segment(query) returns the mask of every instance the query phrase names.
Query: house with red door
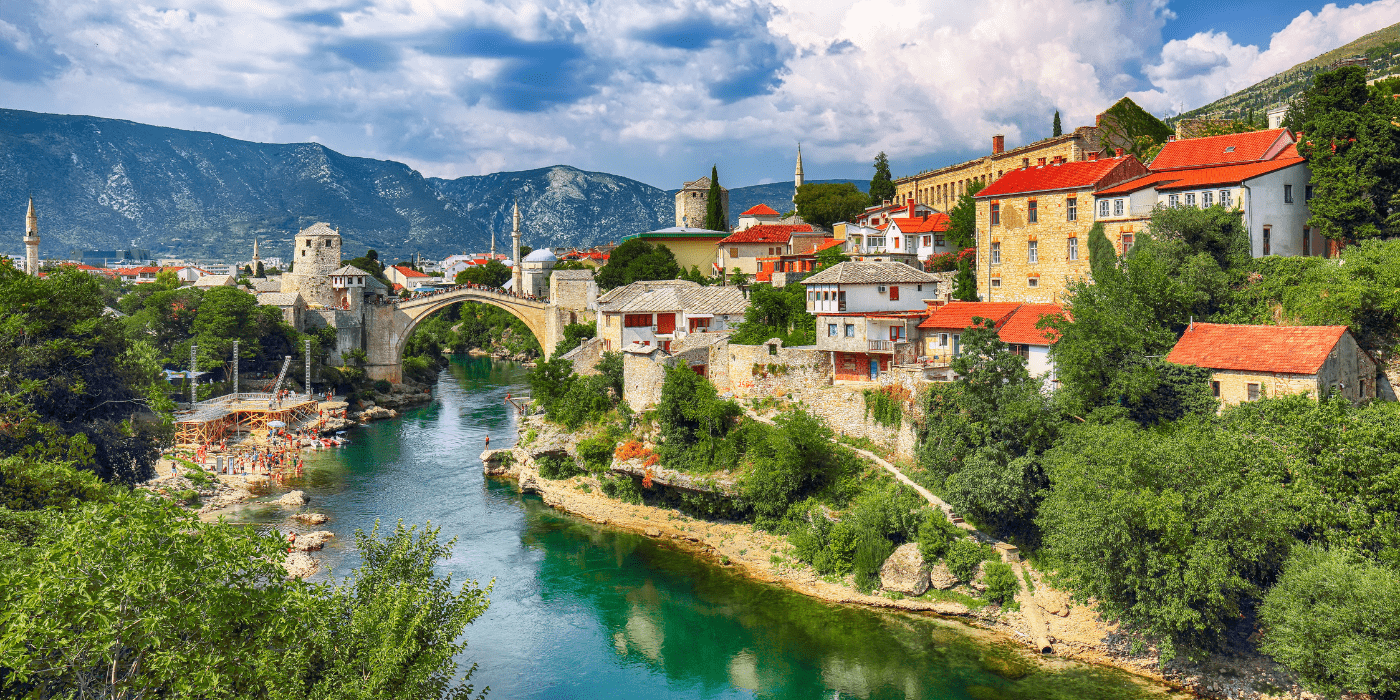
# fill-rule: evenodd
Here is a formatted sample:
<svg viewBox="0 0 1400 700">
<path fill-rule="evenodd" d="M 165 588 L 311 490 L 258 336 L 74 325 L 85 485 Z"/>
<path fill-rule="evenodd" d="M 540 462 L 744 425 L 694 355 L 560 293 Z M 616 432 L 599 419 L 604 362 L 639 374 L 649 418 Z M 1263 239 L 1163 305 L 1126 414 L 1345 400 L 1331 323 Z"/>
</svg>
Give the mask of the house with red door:
<svg viewBox="0 0 1400 700">
<path fill-rule="evenodd" d="M 742 290 L 734 286 L 704 286 L 685 280 L 639 281 L 613 289 L 598 299 L 597 332 L 603 343 L 603 351 L 621 350 L 630 346 L 655 347 L 669 351 L 673 343 L 692 334 L 729 332 L 741 321 L 748 307 L 748 300 Z"/>
<path fill-rule="evenodd" d="M 807 295 L 807 309 L 817 320 L 817 350 L 827 354 L 836 381 L 873 381 L 896 365 L 912 363 L 917 355 L 918 326 L 927 314 L 925 302 L 938 297 L 934 276 L 903 263 L 847 261 L 833 266 L 803 280 Z"/>
</svg>

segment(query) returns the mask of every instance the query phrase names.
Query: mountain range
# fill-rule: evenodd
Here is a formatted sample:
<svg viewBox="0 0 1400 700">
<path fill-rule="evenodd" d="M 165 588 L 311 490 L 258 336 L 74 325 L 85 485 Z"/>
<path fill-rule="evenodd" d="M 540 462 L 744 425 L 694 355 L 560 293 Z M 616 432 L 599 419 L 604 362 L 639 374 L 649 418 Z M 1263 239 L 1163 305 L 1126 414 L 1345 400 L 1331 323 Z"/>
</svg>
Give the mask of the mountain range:
<svg viewBox="0 0 1400 700">
<path fill-rule="evenodd" d="M 499 251 L 508 248 L 512 204 L 521 204 L 523 242 L 532 246 L 582 246 L 618 240 L 630 234 L 674 225 L 674 193 L 628 178 L 561 165 L 531 170 L 447 179 L 426 177 L 402 163 L 345 155 L 315 143 L 271 144 L 248 142 L 208 133 L 153 126 L 123 120 L 0 109 L 0 199 L 18 225 L 31 195 L 39 213 L 42 257 L 71 258 L 73 251 L 141 248 L 160 258 L 239 261 L 248 259 L 256 236 L 263 258 L 288 255 L 296 231 L 320 220 L 341 228 L 347 258 L 373 248 L 387 258 L 405 259 L 419 252 L 429 258 L 487 249 L 494 231 Z M 791 182 L 730 189 L 731 217 L 761 201 L 782 212 L 791 209 Z M 0 238 L 0 252 L 21 253 L 22 227 L 11 225 L 12 234 Z"/>
</svg>

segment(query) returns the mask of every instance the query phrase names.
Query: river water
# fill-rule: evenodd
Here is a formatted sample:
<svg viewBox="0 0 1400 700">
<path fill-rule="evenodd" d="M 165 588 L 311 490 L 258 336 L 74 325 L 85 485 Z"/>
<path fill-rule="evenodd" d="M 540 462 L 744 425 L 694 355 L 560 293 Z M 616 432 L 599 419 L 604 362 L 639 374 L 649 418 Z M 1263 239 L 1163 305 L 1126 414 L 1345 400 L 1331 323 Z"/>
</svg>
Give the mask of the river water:
<svg viewBox="0 0 1400 700">
<path fill-rule="evenodd" d="M 468 628 L 463 667 L 479 664 L 472 681 L 496 698 L 580 699 L 585 698 L 913 698 L 1004 700 L 1163 697 L 1162 692 L 1118 671 L 1065 663 L 1031 664 L 989 635 L 937 619 L 830 605 L 775 586 L 745 580 L 732 572 L 643 537 L 594 524 L 550 508 L 508 482 L 483 478 L 479 456 L 489 435 L 494 448 L 510 447 L 515 437 L 515 418 L 503 403 L 506 393 L 522 394 L 527 370 L 515 364 L 460 356 L 444 371 L 433 403 L 408 412 L 401 420 L 376 422 L 352 432 L 350 446 L 312 456 L 301 484 L 314 510 L 328 514 L 336 538 L 322 553 L 323 575 L 344 576 L 359 563 L 353 548 L 353 530 L 402 520 L 410 524 L 433 523 L 445 538 L 456 538 L 453 556 L 439 567 L 455 579 L 495 580 L 489 609 Z M 279 523 L 286 513 L 266 503 L 249 503 L 228 514 L 234 522 Z"/>
</svg>

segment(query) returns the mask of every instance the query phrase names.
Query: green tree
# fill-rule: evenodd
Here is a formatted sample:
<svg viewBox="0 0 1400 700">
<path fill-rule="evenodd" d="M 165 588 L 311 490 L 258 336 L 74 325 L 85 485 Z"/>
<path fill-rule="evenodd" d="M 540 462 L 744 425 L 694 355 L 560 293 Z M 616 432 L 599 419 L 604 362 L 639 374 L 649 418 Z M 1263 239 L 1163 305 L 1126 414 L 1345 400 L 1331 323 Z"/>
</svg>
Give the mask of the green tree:
<svg viewBox="0 0 1400 700">
<path fill-rule="evenodd" d="M 718 179 L 717 166 L 712 166 L 712 173 L 710 177 L 710 184 L 706 202 L 706 214 L 704 228 L 713 231 L 725 231 L 729 230 L 728 213 L 724 208 L 723 194 Z"/>
<path fill-rule="evenodd" d="M 1054 113 L 1052 125 L 1052 137 L 1057 137 L 1063 135 L 1060 114 L 1057 109 Z"/>
<path fill-rule="evenodd" d="M 167 291 L 179 288 L 180 284 L 179 278 L 174 270 L 161 270 L 157 275 L 153 286 L 162 291 Z"/>
<path fill-rule="evenodd" d="M 737 344 L 760 344 L 772 338 L 780 338 L 785 345 L 808 345 L 816 342 L 815 330 L 816 318 L 806 311 L 806 299 L 805 286 L 798 284 L 790 284 L 777 289 L 766 283 L 752 286 L 749 290 L 749 304 L 743 320 L 730 340 Z"/>
<path fill-rule="evenodd" d="M 846 255 L 840 245 L 832 245 L 817 252 L 816 256 L 816 261 L 813 269 L 814 273 L 819 272 L 842 262 L 846 262 L 851 260 L 850 256 Z"/>
<path fill-rule="evenodd" d="M 663 244 L 654 245 L 639 237 L 626 240 L 611 252 L 608 263 L 597 271 L 595 278 L 601 289 L 607 290 L 639 281 L 676 279 L 682 273 L 671 250 Z"/>
<path fill-rule="evenodd" d="M 954 279 L 953 298 L 960 301 L 978 301 L 976 286 L 976 275 L 972 268 L 971 260 L 967 258 L 959 258 L 956 264 L 957 274 Z"/>
<path fill-rule="evenodd" d="M 974 197 L 987 186 L 980 182 L 973 182 L 968 184 L 964 193 L 958 197 L 956 204 L 949 212 L 949 225 L 945 235 L 949 245 L 953 250 L 960 251 L 974 246 L 976 239 L 976 205 Z"/>
<path fill-rule="evenodd" d="M 503 287 L 512 277 L 511 269 L 498 260 L 490 260 L 484 265 L 473 265 L 457 273 L 454 280 L 456 284 L 473 284 L 491 287 Z"/>
<path fill-rule="evenodd" d="M 1400 105 L 1381 92 L 1366 85 L 1366 69 L 1357 65 L 1315 74 L 1313 87 L 1306 92 L 1302 114 L 1304 139 L 1299 145 L 1299 152 L 1309 160 L 1313 196 L 1307 203 L 1311 214 L 1307 225 L 1317 228 L 1329 239 L 1347 242 L 1380 237 L 1386 234 L 1387 205 L 1400 187 L 1400 127 L 1395 126 L 1400 116 Z"/>
<path fill-rule="evenodd" d="M 580 346 L 583 341 L 596 337 L 596 323 L 571 323 L 564 328 L 564 337 L 558 342 L 553 356 L 558 357 Z"/>
<path fill-rule="evenodd" d="M 734 401 L 720 399 L 713 385 L 706 379 L 698 375 L 685 363 L 667 369 L 657 410 L 660 426 L 660 440 L 656 452 L 668 467 L 705 472 L 734 467 L 740 453 L 731 440 L 726 440 L 744 410 Z"/>
<path fill-rule="evenodd" d="M 1288 560 L 1277 583 L 1268 592 L 1258 613 L 1265 633 L 1259 649 L 1294 671 L 1309 690 L 1332 698 L 1345 693 L 1365 693 L 1374 698 L 1400 698 L 1400 659 L 1395 652 L 1400 643 L 1400 573 L 1345 551 L 1300 546 Z"/>
<path fill-rule="evenodd" d="M 875 157 L 874 168 L 875 172 L 868 189 L 870 203 L 877 206 L 887 200 L 893 201 L 895 194 L 895 189 L 892 179 L 892 173 L 887 155 L 882 151 Z"/>
<path fill-rule="evenodd" d="M 263 263 L 259 260 L 256 265 L 253 276 L 257 278 L 265 278 L 266 276 L 264 267 Z"/>
<path fill-rule="evenodd" d="M 859 191 L 853 183 L 807 183 L 798 188 L 795 199 L 797 213 L 804 220 L 816 227 L 826 230 L 831 230 L 833 225 L 839 222 L 850 221 L 863 212 L 869 200 L 867 195 Z"/>
</svg>

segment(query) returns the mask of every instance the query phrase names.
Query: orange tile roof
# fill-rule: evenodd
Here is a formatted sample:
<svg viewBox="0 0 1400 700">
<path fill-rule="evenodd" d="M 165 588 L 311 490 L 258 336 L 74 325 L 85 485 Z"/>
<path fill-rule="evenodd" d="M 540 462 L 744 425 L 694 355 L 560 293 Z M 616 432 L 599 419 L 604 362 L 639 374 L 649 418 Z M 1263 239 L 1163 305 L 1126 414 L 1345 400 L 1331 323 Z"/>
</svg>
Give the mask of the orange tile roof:
<svg viewBox="0 0 1400 700">
<path fill-rule="evenodd" d="M 973 318 L 979 317 L 991 319 L 997 327 L 1001 327 L 1021 305 L 1020 303 L 1006 302 L 979 302 L 953 301 L 936 308 L 918 327 L 922 329 L 942 329 L 961 330 L 973 325 Z"/>
<path fill-rule="evenodd" d="M 1210 369 L 1286 373 L 1291 374 L 1315 374 L 1346 331 L 1347 326 L 1280 326 L 1195 323 L 1182 337 L 1167 356 L 1167 361 L 1177 364 L 1202 366 Z"/>
<path fill-rule="evenodd" d="M 841 245 L 844 241 L 837 240 L 833 238 L 825 238 L 815 246 L 813 252 L 814 254 L 823 250 L 836 246 Z"/>
<path fill-rule="evenodd" d="M 744 230 L 736 232 L 718 242 L 720 246 L 735 243 L 787 243 L 793 233 L 813 232 L 812 226 L 805 224 L 791 225 L 787 224 L 759 224 Z"/>
<path fill-rule="evenodd" d="M 1151 168 L 1155 171 L 1260 161 L 1280 153 L 1293 140 L 1288 129 L 1276 129 L 1180 140 L 1166 143 L 1151 164 Z"/>
<path fill-rule="evenodd" d="M 406 278 L 412 279 L 415 278 L 427 278 L 431 276 L 414 270 L 410 267 L 404 266 L 394 266 L 394 268 Z"/>
<path fill-rule="evenodd" d="M 743 212 L 740 216 L 781 216 L 781 214 L 765 204 L 760 203 Z"/>
<path fill-rule="evenodd" d="M 1307 162 L 1302 157 L 1297 158 L 1280 158 L 1261 162 L 1178 171 L 1173 171 L 1180 178 L 1158 185 L 1157 189 L 1161 191 L 1198 188 L 1218 185 L 1237 184 L 1249 179 L 1285 168 Z"/>
<path fill-rule="evenodd" d="M 1116 185 L 1095 191 L 1096 196 L 1110 196 L 1130 193 L 1168 181 L 1179 179 L 1184 175 L 1179 172 L 1165 172 L 1161 173 L 1154 173 Z"/>
<path fill-rule="evenodd" d="M 1072 189 L 1094 188 L 1117 183 L 1107 179 L 1121 166 L 1126 166 L 1119 175 L 1126 178 L 1146 174 L 1146 169 L 1131 156 L 1107 158 L 1090 161 L 1076 161 L 1011 170 L 976 195 L 977 200 L 1012 195 Z"/>
<path fill-rule="evenodd" d="M 898 226 L 901 232 L 908 233 L 918 233 L 941 232 L 948 230 L 950 222 L 950 215 L 941 212 L 932 214 L 926 217 L 908 217 L 891 219 L 890 223 Z"/>
<path fill-rule="evenodd" d="M 1062 314 L 1064 309 L 1056 304 L 1024 304 L 1000 327 L 999 336 L 1003 342 L 1027 345 L 1048 345 L 1058 340 L 1059 333 L 1051 329 L 1039 329 L 1035 326 L 1044 316 Z"/>
</svg>

